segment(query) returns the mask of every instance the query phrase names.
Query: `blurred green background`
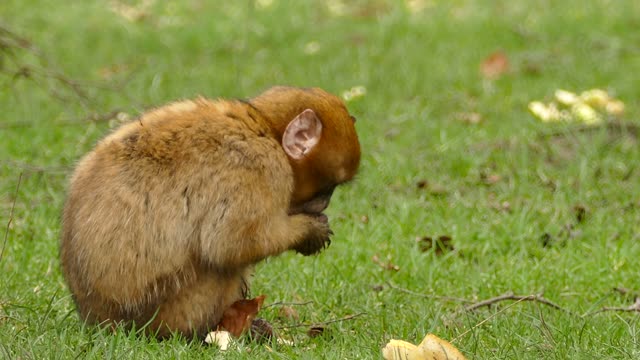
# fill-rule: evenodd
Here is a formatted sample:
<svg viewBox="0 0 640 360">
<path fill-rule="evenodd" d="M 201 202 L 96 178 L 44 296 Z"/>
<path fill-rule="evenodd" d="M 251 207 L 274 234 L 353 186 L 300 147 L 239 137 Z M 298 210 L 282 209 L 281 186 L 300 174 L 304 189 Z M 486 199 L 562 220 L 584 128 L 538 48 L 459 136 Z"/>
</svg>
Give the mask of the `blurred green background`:
<svg viewBox="0 0 640 360">
<path fill-rule="evenodd" d="M 180 338 L 163 342 L 81 327 L 60 272 L 57 257 L 59 222 L 68 177 L 76 161 L 113 128 L 148 109 L 173 100 L 195 97 L 249 98 L 274 85 L 318 86 L 345 98 L 357 124 L 364 155 L 358 180 L 338 190 L 328 212 L 335 235 L 331 247 L 313 259 L 287 253 L 257 266 L 252 294 L 266 294 L 268 307 L 261 312 L 294 345 L 258 344 L 243 339 L 224 358 L 381 358 L 380 349 L 392 337 L 418 343 L 429 331 L 454 342 L 470 359 L 544 359 L 639 358 L 638 314 L 632 306 L 640 289 L 638 273 L 640 203 L 638 133 L 640 54 L 640 2 L 631 0 L 555 1 L 277 1 L 75 1 L 5 0 L 0 3 L 0 222 L 7 229 L 0 234 L 0 358 L 190 358 L 218 356 L 218 349 Z M 567 119 L 543 123 L 527 110 L 531 101 L 552 102 L 557 88 L 581 93 L 597 87 L 625 104 L 623 114 L 600 113 L 601 123 L 588 127 L 567 109 Z M 540 294 L 561 307 L 561 311 L 538 301 L 507 301 L 466 312 L 463 307 L 510 292 L 520 295 Z M 279 302 L 294 302 L 299 319 L 283 318 Z M 308 337 L 307 329 L 318 322 L 327 327 L 321 337 Z"/>
</svg>

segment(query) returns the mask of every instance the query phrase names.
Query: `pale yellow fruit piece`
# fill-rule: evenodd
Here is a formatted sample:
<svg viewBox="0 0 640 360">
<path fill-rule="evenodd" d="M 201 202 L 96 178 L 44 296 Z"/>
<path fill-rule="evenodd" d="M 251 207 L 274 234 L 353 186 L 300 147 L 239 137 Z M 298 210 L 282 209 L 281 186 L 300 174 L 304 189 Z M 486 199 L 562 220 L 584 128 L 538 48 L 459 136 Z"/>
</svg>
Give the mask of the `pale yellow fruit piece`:
<svg viewBox="0 0 640 360">
<path fill-rule="evenodd" d="M 432 334 L 428 334 L 418 346 L 418 354 L 421 356 L 417 359 L 426 360 L 466 360 L 462 353 L 450 343 Z"/>
<path fill-rule="evenodd" d="M 609 94 L 605 91 L 601 89 L 592 89 L 582 93 L 580 97 L 584 103 L 590 106 L 598 108 L 604 108 L 609 101 L 611 100 Z"/>
<path fill-rule="evenodd" d="M 576 94 L 565 90 L 559 89 L 557 90 L 556 90 L 554 95 L 557 101 L 562 104 L 568 106 L 570 106 L 580 101 L 580 97 Z"/>
<path fill-rule="evenodd" d="M 625 105 L 622 101 L 613 99 L 615 100 L 613 100 L 609 101 L 605 106 L 605 111 L 610 114 L 615 116 L 619 116 L 623 114 L 625 109 Z"/>
<path fill-rule="evenodd" d="M 572 106 L 571 111 L 575 118 L 579 120 L 588 125 L 596 125 L 602 122 L 602 117 L 590 106 L 584 103 L 579 103 Z"/>
<path fill-rule="evenodd" d="M 564 116 L 561 111 L 559 111 L 554 103 L 547 105 L 543 103 L 538 101 L 533 102 L 529 103 L 528 107 L 532 114 L 544 122 L 553 122 L 561 120 Z"/>
<path fill-rule="evenodd" d="M 382 355 L 385 360 L 422 360 L 424 359 L 417 354 L 418 347 L 411 343 L 402 340 L 398 340 L 392 339 L 387 344 L 382 350 Z"/>
</svg>

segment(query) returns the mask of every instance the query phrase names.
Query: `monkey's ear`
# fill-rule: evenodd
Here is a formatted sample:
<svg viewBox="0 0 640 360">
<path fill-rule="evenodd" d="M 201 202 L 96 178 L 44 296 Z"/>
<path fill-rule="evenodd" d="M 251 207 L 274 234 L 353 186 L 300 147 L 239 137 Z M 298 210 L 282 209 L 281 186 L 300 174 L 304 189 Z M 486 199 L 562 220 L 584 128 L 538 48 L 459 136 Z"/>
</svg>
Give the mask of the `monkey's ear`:
<svg viewBox="0 0 640 360">
<path fill-rule="evenodd" d="M 312 109 L 306 109 L 292 120 L 287 126 L 283 135 L 282 144 L 284 150 L 290 157 L 297 160 L 302 158 L 312 149 L 316 146 L 319 141 L 322 131 L 322 123 Z"/>
</svg>

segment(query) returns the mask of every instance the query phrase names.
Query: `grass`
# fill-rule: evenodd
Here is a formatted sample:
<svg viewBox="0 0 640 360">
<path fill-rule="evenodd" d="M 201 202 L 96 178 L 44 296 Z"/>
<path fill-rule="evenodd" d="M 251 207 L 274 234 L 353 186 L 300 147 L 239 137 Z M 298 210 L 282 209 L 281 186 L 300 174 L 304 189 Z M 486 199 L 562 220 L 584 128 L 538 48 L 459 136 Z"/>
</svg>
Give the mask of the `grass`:
<svg viewBox="0 0 640 360">
<path fill-rule="evenodd" d="M 279 306 L 266 307 L 260 314 L 277 326 L 324 322 L 363 313 L 352 319 L 330 323 L 322 337 L 308 338 L 305 326 L 280 330 L 295 346 L 260 345 L 244 341 L 224 358 L 380 358 L 380 348 L 392 337 L 418 343 L 429 331 L 452 341 L 471 359 L 634 359 L 640 357 L 639 313 L 610 311 L 595 313 L 604 306 L 629 307 L 640 289 L 638 273 L 640 201 L 639 138 L 633 128 L 600 126 L 584 131 L 576 124 L 542 124 L 528 113 L 526 104 L 535 99 L 549 100 L 555 89 L 582 90 L 602 87 L 627 104 L 621 123 L 640 127 L 637 75 L 640 71 L 640 4 L 636 1 L 411 1 L 425 7 L 415 13 L 402 1 L 228 2 L 151 2 L 138 20 L 129 20 L 101 1 L 73 2 L 64 6 L 52 2 L 11 0 L 0 3 L 1 24 L 28 40 L 39 50 L 0 47 L 0 225 L 10 222 L 0 264 L 0 358 L 208 358 L 218 356 L 218 349 L 176 338 L 161 343 L 126 333 L 85 329 L 78 320 L 60 272 L 57 257 L 59 219 L 67 178 L 75 162 L 115 125 L 113 121 L 91 121 L 115 110 L 134 117 L 148 107 L 200 94 L 212 97 L 249 97 L 274 84 L 319 86 L 338 94 L 355 86 L 364 86 L 367 94 L 347 104 L 357 118 L 364 159 L 357 181 L 336 191 L 329 213 L 335 234 L 331 247 L 315 259 L 286 254 L 258 265 L 251 293 L 268 295 L 267 302 L 313 302 L 295 307 L 301 318 L 292 323 L 278 317 Z M 465 305 L 509 292 L 524 295 L 541 293 L 567 311 L 557 310 L 537 302 L 505 302 L 471 312 L 460 311 Z M 484 58 L 500 49 L 509 57 L 512 70 L 495 80 L 484 79 L 477 69 Z M 421 251 L 415 238 L 450 236 L 453 251 Z M 80 82 L 82 94 L 51 76 L 51 71 Z M 482 117 L 478 125 L 460 120 L 471 113 Z M 13 75 L 21 68 L 32 69 L 28 77 Z M 613 287 L 629 288 L 631 293 L 622 294 Z"/>
</svg>

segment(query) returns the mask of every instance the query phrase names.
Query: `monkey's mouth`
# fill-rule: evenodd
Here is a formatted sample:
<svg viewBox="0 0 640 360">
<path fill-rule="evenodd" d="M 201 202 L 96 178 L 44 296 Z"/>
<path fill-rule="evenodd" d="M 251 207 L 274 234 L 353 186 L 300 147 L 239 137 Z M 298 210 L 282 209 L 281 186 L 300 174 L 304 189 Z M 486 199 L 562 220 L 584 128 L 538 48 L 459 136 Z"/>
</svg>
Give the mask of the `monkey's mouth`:
<svg viewBox="0 0 640 360">
<path fill-rule="evenodd" d="M 326 215 L 322 212 L 329 206 L 329 199 L 323 198 L 316 198 L 301 204 L 292 206 L 289 210 L 289 215 L 304 213 L 313 216 L 322 216 L 326 218 Z"/>
</svg>

